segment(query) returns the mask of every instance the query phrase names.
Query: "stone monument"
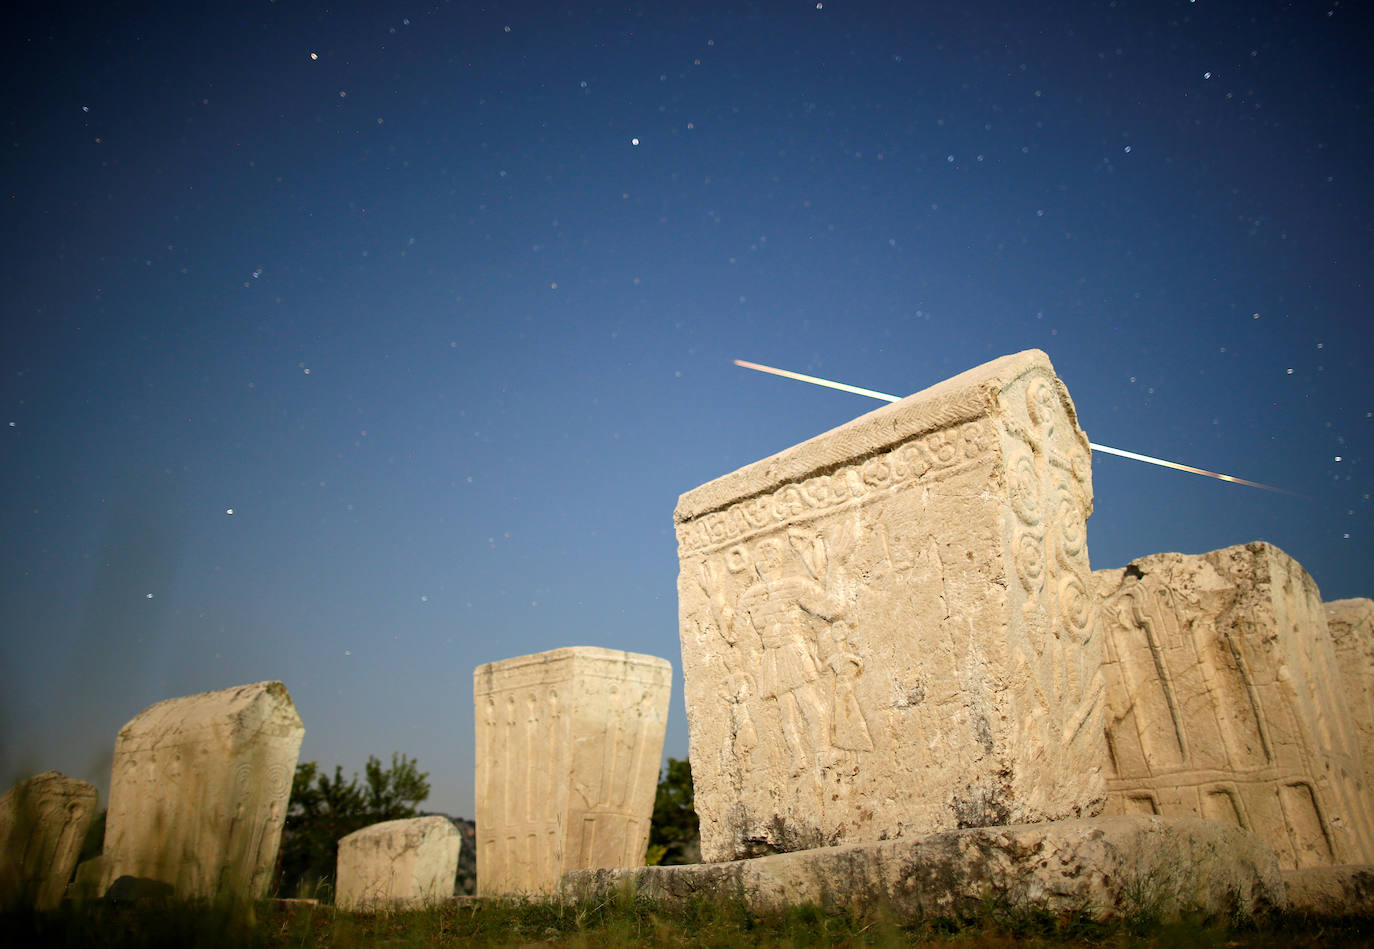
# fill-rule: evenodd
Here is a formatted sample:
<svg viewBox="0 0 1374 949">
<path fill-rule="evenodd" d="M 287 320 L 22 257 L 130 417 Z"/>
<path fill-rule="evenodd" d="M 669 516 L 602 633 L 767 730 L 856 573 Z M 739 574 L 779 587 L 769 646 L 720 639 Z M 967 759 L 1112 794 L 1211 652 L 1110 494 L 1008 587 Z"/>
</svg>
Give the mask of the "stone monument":
<svg viewBox="0 0 1374 949">
<path fill-rule="evenodd" d="M 1096 573 L 1107 692 L 1105 724 L 1109 750 L 1109 813 L 1204 817 L 1250 829 L 1273 845 L 1284 868 L 1374 862 L 1374 828 L 1351 703 L 1359 695 L 1334 686 L 1343 680 L 1317 586 L 1298 563 L 1271 544 L 1256 542 L 1195 556 L 1167 553 L 1143 557 L 1123 569 Z"/>
<path fill-rule="evenodd" d="M 342 838 L 338 844 L 335 905 L 341 909 L 353 910 L 427 905 L 453 898 L 461 841 L 459 831 L 448 818 L 440 815 L 382 822 L 359 830 Z"/>
<path fill-rule="evenodd" d="M 284 684 L 272 681 L 166 700 L 149 707 L 120 730 L 115 744 L 101 886 L 102 893 L 116 879 L 127 876 L 161 881 L 172 886 L 180 899 L 226 894 L 246 898 L 265 897 L 271 881 L 304 728 Z"/>
<path fill-rule="evenodd" d="M 720 861 L 832 845 L 923 836 L 937 831 L 1090 816 L 1104 804 L 1101 651 L 1094 629 L 1085 523 L 1092 510 L 1091 457 L 1070 396 L 1044 353 L 1033 350 L 997 359 L 684 494 L 675 511 L 679 556 L 680 631 L 702 859 Z"/>
<path fill-rule="evenodd" d="M 476 757 L 477 895 L 551 894 L 566 870 L 639 865 L 644 859 L 663 744 L 671 680 L 671 663 L 661 658 L 595 647 L 570 647 L 483 665 L 474 670 Z"/>
<path fill-rule="evenodd" d="M 95 786 L 54 771 L 47 771 L 19 783 L 0 797 L 0 909 L 23 905 L 41 910 L 53 909 L 60 904 L 73 873 L 85 837 L 96 811 L 98 796 Z"/>
</svg>

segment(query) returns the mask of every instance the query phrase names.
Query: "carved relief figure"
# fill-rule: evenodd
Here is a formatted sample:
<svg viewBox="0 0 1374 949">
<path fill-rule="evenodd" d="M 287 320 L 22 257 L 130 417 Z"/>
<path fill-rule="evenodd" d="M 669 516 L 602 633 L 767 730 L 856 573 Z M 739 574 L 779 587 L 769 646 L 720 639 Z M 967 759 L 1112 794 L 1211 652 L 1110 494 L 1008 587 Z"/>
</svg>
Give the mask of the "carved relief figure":
<svg viewBox="0 0 1374 949">
<path fill-rule="evenodd" d="M 755 544 L 752 563 L 754 579 L 731 608 L 721 580 L 708 561 L 701 563 L 700 583 L 711 599 L 712 611 L 722 637 L 732 648 L 740 643 L 741 633 L 749 630 L 758 643 L 756 676 L 743 671 L 732 676 L 734 741 L 752 747 L 757 741 L 753 724 L 742 707 L 756 682 L 758 698 L 776 705 L 794 776 L 814 766 L 820 770 L 830 764 L 827 748 L 854 751 L 873 749 L 864 714 L 854 693 L 854 682 L 863 670 L 863 661 L 848 647 L 847 601 L 837 592 L 824 539 L 818 533 L 807 548 L 800 532 L 789 531 L 785 540 L 772 536 Z"/>
</svg>

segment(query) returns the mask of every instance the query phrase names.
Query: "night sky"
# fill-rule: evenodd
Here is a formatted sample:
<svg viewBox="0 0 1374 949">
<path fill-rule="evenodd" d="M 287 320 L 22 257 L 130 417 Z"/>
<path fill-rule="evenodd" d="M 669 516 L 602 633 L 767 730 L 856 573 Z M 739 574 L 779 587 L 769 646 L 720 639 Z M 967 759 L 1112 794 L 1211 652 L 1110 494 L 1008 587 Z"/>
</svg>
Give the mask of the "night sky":
<svg viewBox="0 0 1374 949">
<path fill-rule="evenodd" d="M 674 507 L 680 493 L 877 408 L 882 403 L 734 367 L 736 357 L 905 395 L 998 356 L 1037 346 L 1049 353 L 1093 441 L 1284 487 L 1278 494 L 1096 454 L 1089 544 L 1095 568 L 1162 551 L 1198 552 L 1263 538 L 1308 568 L 1327 599 L 1374 595 L 1374 339 L 1369 281 L 1374 273 L 1373 70 L 1355 4 L 1244 2 L 954 3 L 336 4 L 251 0 L 226 4 L 48 4 L 13 15 L 3 34 L 3 332 L 0 355 L 0 779 L 56 768 L 106 787 L 116 730 L 155 700 L 267 679 L 284 680 L 307 727 L 301 759 L 359 771 L 368 755 L 411 754 L 431 776 L 431 809 L 473 814 L 472 669 L 480 663 L 570 645 L 599 645 L 678 659 Z M 665 754 L 689 750 L 678 678 Z"/>
</svg>

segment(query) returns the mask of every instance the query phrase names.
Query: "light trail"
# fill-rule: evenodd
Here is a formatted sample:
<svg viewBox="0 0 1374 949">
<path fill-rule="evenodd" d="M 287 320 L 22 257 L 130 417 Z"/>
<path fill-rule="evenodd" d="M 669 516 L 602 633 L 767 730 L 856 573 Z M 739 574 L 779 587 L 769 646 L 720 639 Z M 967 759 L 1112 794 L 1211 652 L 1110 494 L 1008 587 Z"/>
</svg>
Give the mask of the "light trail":
<svg viewBox="0 0 1374 949">
<path fill-rule="evenodd" d="M 1223 481 L 1288 495 L 1302 496 L 1281 488 L 1160 458 L 1090 442 L 1089 447 L 1093 450 L 1163 467 L 1209 477 Z M 901 397 L 804 374 L 736 359 L 734 363 L 738 366 L 889 402 L 899 401 Z"/>
</svg>

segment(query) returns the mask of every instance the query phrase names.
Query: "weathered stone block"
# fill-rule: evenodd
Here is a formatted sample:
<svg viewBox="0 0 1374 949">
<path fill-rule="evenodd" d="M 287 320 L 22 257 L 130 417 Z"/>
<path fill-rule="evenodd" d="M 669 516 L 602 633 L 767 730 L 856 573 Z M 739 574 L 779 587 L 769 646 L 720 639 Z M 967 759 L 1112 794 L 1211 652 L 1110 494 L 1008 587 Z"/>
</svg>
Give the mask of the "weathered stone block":
<svg viewBox="0 0 1374 949">
<path fill-rule="evenodd" d="M 95 814 L 98 797 L 96 787 L 86 782 L 68 777 L 56 771 L 47 771 L 17 784 L 0 797 L 0 907 L 26 906 L 45 910 L 59 906 L 71 878 L 87 831 Z"/>
<path fill-rule="evenodd" d="M 281 682 L 263 682 L 229 689 L 166 700 L 149 707 L 120 730 L 115 745 L 103 865 L 102 890 L 124 875 L 172 884 L 179 898 L 206 897 L 221 893 L 254 898 L 265 897 L 272 875 L 304 728 L 287 691 Z"/>
<path fill-rule="evenodd" d="M 461 844 L 459 831 L 448 818 L 439 815 L 382 822 L 359 830 L 342 838 L 338 844 L 335 906 L 349 910 L 431 904 L 452 899 Z"/>
<path fill-rule="evenodd" d="M 595 647 L 571 647 L 482 665 L 474 671 L 476 760 L 477 891 L 479 896 L 552 893 L 563 871 L 580 868 L 630 866 L 643 862 L 661 758 L 671 681 L 671 663 L 661 658 Z"/>
<path fill-rule="evenodd" d="M 1336 655 L 1336 662 L 1341 674 L 1342 693 L 1349 711 L 1363 762 L 1362 789 L 1364 808 L 1374 813 L 1374 601 L 1365 597 L 1329 602 L 1324 605 L 1329 629 Z"/>
<path fill-rule="evenodd" d="M 1100 653 L 1092 619 L 1085 521 L 1093 509 L 1089 447 L 1068 393 L 1043 352 L 1030 351 L 997 359 L 682 495 L 675 513 L 680 563 L 678 587 L 686 701 L 703 860 L 722 860 L 843 843 L 923 835 L 946 829 L 1059 819 L 1095 813 L 1103 802 Z"/>
<path fill-rule="evenodd" d="M 570 872 L 563 877 L 559 893 L 566 900 L 608 900 L 625 893 L 671 906 L 701 896 L 724 901 L 742 900 L 752 912 L 775 913 L 795 905 L 816 904 L 829 911 L 881 909 L 907 921 L 935 918 L 977 919 L 991 912 L 1038 911 L 1107 920 L 1143 915 L 1166 920 L 1197 914 L 1227 918 L 1258 914 L 1283 906 L 1284 886 L 1273 850 L 1258 837 L 1240 829 L 1201 819 L 1131 816 L 948 831 L 926 837 L 822 848 L 724 863 Z"/>
<path fill-rule="evenodd" d="M 1374 831 L 1362 786 L 1363 764 L 1345 693 L 1335 686 L 1342 678 L 1317 585 L 1298 563 L 1274 546 L 1257 542 L 1194 556 L 1167 552 L 1142 558 L 1123 569 L 1096 573 L 1100 625 L 1106 655 L 1109 812 L 1201 816 L 1253 830 L 1275 847 L 1283 868 L 1370 862 Z"/>
</svg>

